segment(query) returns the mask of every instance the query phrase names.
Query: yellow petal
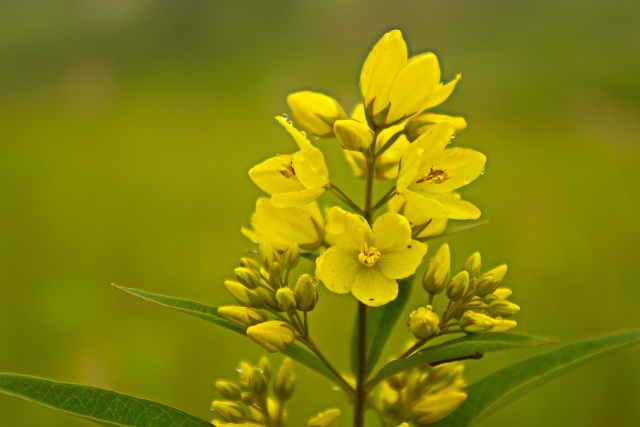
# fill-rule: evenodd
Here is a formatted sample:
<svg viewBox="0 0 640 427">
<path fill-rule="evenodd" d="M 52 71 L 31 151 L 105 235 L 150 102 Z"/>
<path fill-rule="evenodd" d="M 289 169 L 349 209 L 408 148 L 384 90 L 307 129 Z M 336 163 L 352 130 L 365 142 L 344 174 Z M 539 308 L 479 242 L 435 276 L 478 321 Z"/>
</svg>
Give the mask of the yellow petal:
<svg viewBox="0 0 640 427">
<path fill-rule="evenodd" d="M 351 151 L 364 151 L 368 149 L 372 142 L 375 134 L 367 125 L 352 119 L 346 120 L 339 120 L 335 122 L 334 129 L 336 136 L 339 140 L 342 148 Z"/>
<path fill-rule="evenodd" d="M 424 110 L 431 108 L 440 104 L 444 102 L 451 94 L 460 78 L 461 78 L 461 74 L 458 74 L 455 79 L 445 85 L 441 83 L 438 85 L 436 87 L 426 101 L 422 108 Z"/>
<path fill-rule="evenodd" d="M 282 116 L 276 116 L 276 120 L 290 133 L 301 150 L 311 147 L 311 143 L 307 138 Z"/>
<path fill-rule="evenodd" d="M 294 176 L 288 178 L 278 172 L 278 168 L 291 164 L 293 157 L 292 155 L 280 155 L 269 159 L 249 170 L 249 176 L 256 185 L 268 194 L 273 194 L 283 192 L 295 191 L 305 188 Z"/>
<path fill-rule="evenodd" d="M 316 275 L 324 284 L 327 289 L 336 293 L 346 293 L 350 291 L 356 277 L 357 273 L 360 268 L 360 264 L 357 259 L 357 251 L 352 250 L 342 247 L 335 246 L 326 250 L 321 256 L 316 259 Z"/>
<path fill-rule="evenodd" d="M 405 43 L 399 30 L 393 30 L 382 37 L 373 48 L 366 59 L 361 72 L 360 81 L 360 87 L 365 107 L 368 107 L 373 100 L 372 116 L 375 116 L 387 106 L 389 102 L 389 93 L 394 81 L 407 62 L 407 48 Z"/>
<path fill-rule="evenodd" d="M 422 161 L 424 150 L 420 149 L 415 150 L 411 147 L 406 150 L 401 162 L 396 187 L 398 193 L 402 192 L 406 189 L 414 184 L 417 179 L 418 172 L 422 164 Z"/>
<path fill-rule="evenodd" d="M 440 170 L 445 170 L 451 177 L 440 183 L 433 181 L 426 181 L 416 184 L 411 187 L 414 191 L 436 193 L 448 193 L 475 180 L 481 173 L 484 168 L 486 157 L 481 153 L 474 150 L 456 147 L 456 148 L 443 150 L 442 153 L 429 164 L 423 164 L 425 167 L 421 172 L 427 173 L 427 167 Z"/>
<path fill-rule="evenodd" d="M 373 234 L 367 222 L 362 216 L 350 213 L 337 206 L 333 206 L 327 214 L 326 225 L 326 240 L 333 246 L 340 246 L 354 250 L 359 252 L 363 241 L 371 245 L 373 238 Z"/>
<path fill-rule="evenodd" d="M 409 276 L 415 273 L 427 251 L 427 245 L 416 240 L 410 240 L 409 244 L 399 251 L 384 253 L 375 265 L 386 276 L 395 279 L 401 279 Z"/>
<path fill-rule="evenodd" d="M 352 294 L 361 302 L 372 307 L 377 307 L 385 304 L 395 299 L 398 294 L 398 286 L 396 280 L 387 277 L 375 267 L 361 267 L 358 271 L 354 281 L 351 287 Z"/>
<path fill-rule="evenodd" d="M 355 176 L 359 178 L 363 177 L 366 171 L 366 158 L 362 153 L 343 150 L 345 157 L 347 162 L 351 167 Z"/>
<path fill-rule="evenodd" d="M 306 189 L 291 192 L 272 194 L 271 200 L 274 206 L 282 208 L 298 206 L 306 204 L 316 200 L 328 190 L 323 187 L 316 188 Z"/>
<path fill-rule="evenodd" d="M 448 214 L 449 212 L 441 203 L 432 197 L 427 197 L 423 195 L 407 189 L 406 189 L 401 192 L 402 197 L 410 204 L 427 216 L 433 218 L 451 218 Z"/>
<path fill-rule="evenodd" d="M 476 219 L 480 217 L 481 213 L 477 207 L 470 203 L 461 199 L 457 196 L 453 194 L 443 194 L 434 199 L 447 210 L 447 217 L 451 219 Z"/>
<path fill-rule="evenodd" d="M 453 124 L 447 122 L 443 122 L 431 126 L 408 147 L 402 157 L 410 156 L 413 151 L 423 149 L 422 165 L 416 174 L 421 176 L 428 172 L 433 165 L 434 159 L 441 154 L 450 141 L 452 136 L 456 132 Z"/>
<path fill-rule="evenodd" d="M 455 133 L 459 133 L 467 127 L 466 121 L 463 117 L 443 115 L 437 114 L 425 113 L 413 117 L 407 124 L 405 128 L 405 132 L 409 140 L 413 141 L 418 137 L 426 132 L 429 128 L 435 124 L 445 122 L 449 122 L 454 125 Z"/>
<path fill-rule="evenodd" d="M 324 94 L 310 91 L 301 91 L 290 94 L 287 98 L 287 102 L 296 121 L 303 128 L 312 134 L 321 137 L 331 136 L 333 133 L 333 125 L 336 120 L 345 119 L 346 115 L 336 100 Z"/>
<path fill-rule="evenodd" d="M 394 122 L 413 115 L 424 110 L 424 106 L 426 101 L 440 81 L 440 71 L 438 62 L 436 56 L 432 53 L 426 53 L 410 59 L 407 64 L 398 75 L 390 89 L 389 94 L 389 101 L 391 105 L 385 124 Z"/>
<path fill-rule="evenodd" d="M 354 109 L 351 115 L 351 118 L 358 121 L 362 123 L 367 123 L 365 112 L 364 104 L 362 103 L 358 103 Z"/>
<path fill-rule="evenodd" d="M 396 252 L 404 250 L 411 243 L 411 226 L 407 218 L 392 212 L 387 212 L 379 217 L 375 222 L 373 226 L 373 244 L 385 257 L 388 252 Z"/>
<path fill-rule="evenodd" d="M 310 146 L 295 153 L 292 157 L 292 164 L 296 177 L 305 188 L 314 188 L 327 186 L 330 182 L 329 177 L 329 172 L 322 152 L 316 147 Z"/>
<path fill-rule="evenodd" d="M 387 210 L 391 212 L 395 212 L 402 215 L 408 219 L 411 224 L 413 224 L 412 230 L 414 230 L 429 222 L 429 224 L 419 235 L 413 237 L 421 238 L 441 235 L 440 234 L 444 231 L 449 218 L 430 218 L 412 205 L 408 204 L 402 196 L 395 196 L 387 203 Z"/>
</svg>

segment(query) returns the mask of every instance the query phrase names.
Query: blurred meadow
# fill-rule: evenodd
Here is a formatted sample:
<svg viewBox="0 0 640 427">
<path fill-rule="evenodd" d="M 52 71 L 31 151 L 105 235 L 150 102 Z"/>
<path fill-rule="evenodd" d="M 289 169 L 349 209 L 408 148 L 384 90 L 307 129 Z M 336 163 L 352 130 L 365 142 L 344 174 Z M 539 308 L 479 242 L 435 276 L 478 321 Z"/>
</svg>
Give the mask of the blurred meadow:
<svg viewBox="0 0 640 427">
<path fill-rule="evenodd" d="M 445 81 L 464 75 L 452 97 L 437 111 L 464 115 L 470 125 L 453 143 L 482 151 L 489 157 L 485 174 L 461 192 L 482 209 L 487 226 L 431 242 L 428 257 L 444 242 L 451 244 L 454 267 L 478 249 L 487 268 L 506 262 L 510 268 L 505 282 L 523 309 L 516 317 L 520 331 L 557 336 L 565 343 L 640 327 L 640 288 L 637 281 L 640 233 L 640 3 L 625 1 L 368 1 L 279 2 L 194 0 L 189 2 L 112 0 L 40 1 L 0 1 L 0 370 L 103 387 L 169 404 L 207 419 L 218 378 L 235 379 L 239 359 L 256 363 L 264 351 L 246 339 L 202 321 L 128 296 L 112 288 L 110 283 L 221 305 L 233 302 L 222 285 L 251 244 L 238 231 L 249 219 L 260 191 L 248 180 L 247 169 L 272 155 L 292 151 L 294 143 L 273 118 L 286 111 L 286 94 L 308 87 L 335 96 L 349 112 L 358 100 L 357 80 L 366 54 L 384 31 L 401 28 L 411 52 L 434 51 L 438 56 Z M 481 426 L 640 425 L 640 348 L 634 347 L 609 356 L 547 385 L 488 418 Z M 351 296 L 330 295 L 322 288 L 318 308 L 309 316 L 319 343 L 339 366 L 348 370 L 348 345 L 356 304 Z M 296 364 L 297 380 L 288 425 L 299 426 L 311 415 L 332 406 L 343 409 L 343 426 L 351 424 L 347 402 L 328 382 Z M 88 426 L 94 424 L 0 395 L 0 426 Z M 483 360 L 466 363 L 469 382 L 547 348 L 488 354 Z M 334 180 L 363 197 L 334 140 L 320 140 Z M 402 318 L 385 354 L 408 341 Z M 426 294 L 416 288 L 407 309 L 426 303 Z"/>
</svg>

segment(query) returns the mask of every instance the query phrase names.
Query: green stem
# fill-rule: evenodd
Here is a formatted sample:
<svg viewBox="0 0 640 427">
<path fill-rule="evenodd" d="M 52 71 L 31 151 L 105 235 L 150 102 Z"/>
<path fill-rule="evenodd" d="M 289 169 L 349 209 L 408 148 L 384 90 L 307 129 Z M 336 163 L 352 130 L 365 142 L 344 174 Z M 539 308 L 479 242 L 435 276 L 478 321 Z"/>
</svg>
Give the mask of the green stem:
<svg viewBox="0 0 640 427">
<path fill-rule="evenodd" d="M 260 405 L 263 416 L 265 420 L 265 426 L 270 427 L 274 427 L 272 420 L 268 411 L 268 404 L 265 395 L 260 396 Z"/>
<path fill-rule="evenodd" d="M 357 213 L 361 215 L 363 214 L 363 209 L 358 206 L 356 202 L 351 199 L 338 185 L 331 181 L 329 189 L 334 191 L 337 196 L 351 207 Z"/>
<path fill-rule="evenodd" d="M 324 355 L 315 344 L 315 343 L 310 337 L 306 337 L 303 342 L 325 365 L 335 376 L 338 380 L 342 388 L 352 400 L 355 396 L 355 391 L 351 385 L 346 381 L 342 375 L 328 359 Z"/>
<path fill-rule="evenodd" d="M 375 205 L 371 208 L 373 214 L 376 211 L 390 200 L 395 194 L 396 190 L 396 186 L 394 185 L 387 191 Z"/>
<path fill-rule="evenodd" d="M 412 238 L 414 238 L 416 237 L 429 226 L 432 221 L 432 219 L 429 219 L 427 222 L 421 225 L 414 230 L 412 232 Z"/>
<path fill-rule="evenodd" d="M 308 313 L 306 310 L 304 313 L 303 311 L 304 325 L 305 338 L 308 338 L 309 334 L 309 328 L 308 317 Z"/>
<path fill-rule="evenodd" d="M 376 157 L 378 157 L 392 146 L 402 134 L 403 134 L 404 130 L 402 130 L 393 135 L 381 149 L 376 153 Z"/>
<path fill-rule="evenodd" d="M 358 301 L 358 344 L 356 382 L 356 398 L 354 404 L 354 418 L 353 427 L 364 427 L 364 418 L 366 406 L 366 399 L 367 395 L 366 388 L 366 340 L 367 318 L 367 306 Z"/>
</svg>

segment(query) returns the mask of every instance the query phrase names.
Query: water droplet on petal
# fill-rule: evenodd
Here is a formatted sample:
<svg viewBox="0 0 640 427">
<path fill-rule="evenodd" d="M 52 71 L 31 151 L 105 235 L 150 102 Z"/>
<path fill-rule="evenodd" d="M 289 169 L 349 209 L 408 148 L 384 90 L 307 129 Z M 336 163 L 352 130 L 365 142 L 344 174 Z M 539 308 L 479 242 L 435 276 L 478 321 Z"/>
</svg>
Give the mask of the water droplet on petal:
<svg viewBox="0 0 640 427">
<path fill-rule="evenodd" d="M 292 124 L 292 121 L 288 121 L 289 126 L 292 126 L 293 122 Z"/>
<path fill-rule="evenodd" d="M 288 116 L 287 113 L 282 113 L 282 116 L 281 114 L 282 119 L 286 121 L 288 120 Z"/>
<path fill-rule="evenodd" d="M 306 137 L 306 132 L 305 131 L 301 131 L 301 134 Z"/>
<path fill-rule="evenodd" d="M 456 134 L 453 134 L 451 137 L 451 139 L 455 139 L 456 138 Z"/>
</svg>

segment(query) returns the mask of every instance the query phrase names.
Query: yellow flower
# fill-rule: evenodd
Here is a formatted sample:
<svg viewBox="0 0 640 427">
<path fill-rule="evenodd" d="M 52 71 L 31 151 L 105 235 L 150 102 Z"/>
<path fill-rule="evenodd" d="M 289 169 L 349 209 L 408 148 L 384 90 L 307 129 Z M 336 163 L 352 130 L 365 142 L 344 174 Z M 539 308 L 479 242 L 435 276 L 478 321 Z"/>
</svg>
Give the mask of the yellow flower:
<svg viewBox="0 0 640 427">
<path fill-rule="evenodd" d="M 396 280 L 410 276 L 415 272 L 427 250 L 427 245 L 411 239 L 411 227 L 406 217 L 393 213 L 385 213 L 376 220 L 372 230 L 366 220 L 361 216 L 349 213 L 336 206 L 330 209 L 327 215 L 326 230 L 326 239 L 332 246 L 323 253 L 316 261 L 316 275 L 330 291 L 338 293 L 350 292 L 361 302 L 370 306 L 379 306 L 394 300 L 399 292 Z"/>
<path fill-rule="evenodd" d="M 377 126 L 386 126 L 405 119 L 443 102 L 448 98 L 461 76 L 459 75 L 452 81 L 444 86 L 440 81 L 441 76 L 437 57 L 432 53 L 425 53 L 409 58 L 406 45 L 399 30 L 393 30 L 382 37 L 375 45 L 365 61 L 360 75 L 360 85 L 363 101 L 366 107 L 368 120 Z"/>
<path fill-rule="evenodd" d="M 275 207 L 269 198 L 259 198 L 256 203 L 256 209 L 251 218 L 252 230 L 243 227 L 241 231 L 245 236 L 257 243 L 264 242 L 277 250 L 286 250 L 292 243 L 296 242 L 302 252 L 312 252 L 321 246 L 324 236 L 323 219 L 316 202 L 296 207 L 281 208 Z"/>
<path fill-rule="evenodd" d="M 410 222 L 414 230 L 422 227 L 427 223 L 429 223 L 418 235 L 413 237 L 420 238 L 433 237 L 441 234 L 445 229 L 448 219 L 449 218 L 430 218 L 413 206 L 409 204 L 400 196 L 394 196 L 388 203 L 387 208 L 389 212 L 395 212 L 406 217 Z"/>
<path fill-rule="evenodd" d="M 307 138 L 282 117 L 275 117 L 287 130 L 293 137 L 301 150 L 292 155 L 278 155 L 254 167 L 249 171 L 249 175 L 256 185 L 271 196 L 272 203 L 279 208 L 298 206 L 312 202 L 326 192 L 330 182 L 328 169 L 322 152 L 311 144 Z"/>
<path fill-rule="evenodd" d="M 290 94 L 287 98 L 287 102 L 295 119 L 300 126 L 315 136 L 322 137 L 329 137 L 333 136 L 334 129 L 333 128 L 335 121 L 339 120 L 346 119 L 346 115 L 338 103 L 332 98 L 321 93 L 309 91 L 301 91 Z"/>
<path fill-rule="evenodd" d="M 487 157 L 477 151 L 461 148 L 445 149 L 455 131 L 454 125 L 448 121 L 431 126 L 407 148 L 402 157 L 396 186 L 397 194 L 401 195 L 408 203 L 418 209 L 425 215 L 432 218 L 475 219 L 481 215 L 478 208 L 454 195 L 452 191 L 471 182 L 480 175 Z"/>
</svg>

